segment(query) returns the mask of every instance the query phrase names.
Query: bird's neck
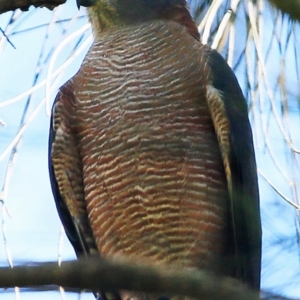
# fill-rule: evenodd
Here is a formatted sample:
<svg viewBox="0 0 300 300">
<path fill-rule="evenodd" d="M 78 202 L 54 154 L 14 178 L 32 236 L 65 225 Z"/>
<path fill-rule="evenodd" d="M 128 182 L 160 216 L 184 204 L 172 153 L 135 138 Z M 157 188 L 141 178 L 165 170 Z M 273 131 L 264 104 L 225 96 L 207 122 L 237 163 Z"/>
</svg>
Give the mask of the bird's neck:
<svg viewBox="0 0 300 300">
<path fill-rule="evenodd" d="M 198 30 L 187 8 L 185 0 L 138 0 L 98 0 L 95 4 L 88 9 L 89 17 L 93 27 L 94 33 L 96 36 L 100 35 L 105 31 L 122 27 L 131 26 L 129 25 L 160 19 L 173 20 L 186 27 L 188 32 L 197 39 L 200 39 Z"/>
</svg>

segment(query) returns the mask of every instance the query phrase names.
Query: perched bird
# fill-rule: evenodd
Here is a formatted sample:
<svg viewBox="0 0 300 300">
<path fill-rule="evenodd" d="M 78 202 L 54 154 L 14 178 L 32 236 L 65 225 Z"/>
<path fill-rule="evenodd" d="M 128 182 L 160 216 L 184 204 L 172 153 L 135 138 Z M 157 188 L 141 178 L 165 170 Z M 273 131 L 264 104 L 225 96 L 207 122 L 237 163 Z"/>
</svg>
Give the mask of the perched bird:
<svg viewBox="0 0 300 300">
<path fill-rule="evenodd" d="M 98 253 L 107 259 L 126 258 L 157 265 L 170 265 L 180 268 L 202 269 L 239 279 L 253 289 L 259 290 L 260 281 L 261 232 L 256 168 L 251 130 L 247 112 L 247 106 L 235 76 L 225 61 L 217 52 L 202 44 L 197 28 L 188 10 L 186 0 L 77 0 L 79 5 L 89 6 L 88 12 L 93 28 L 95 40 L 76 75 L 61 87 L 54 103 L 50 131 L 49 154 L 49 165 L 52 188 L 58 211 L 67 234 L 78 256 Z M 121 292 L 122 299 L 147 299 L 147 297 Z"/>
</svg>

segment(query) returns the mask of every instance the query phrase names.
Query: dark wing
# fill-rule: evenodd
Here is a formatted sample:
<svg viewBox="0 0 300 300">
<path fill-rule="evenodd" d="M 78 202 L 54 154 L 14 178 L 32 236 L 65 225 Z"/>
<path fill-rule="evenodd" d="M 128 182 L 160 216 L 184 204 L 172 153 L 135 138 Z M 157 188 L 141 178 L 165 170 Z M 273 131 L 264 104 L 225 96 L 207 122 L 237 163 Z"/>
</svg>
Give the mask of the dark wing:
<svg viewBox="0 0 300 300">
<path fill-rule="evenodd" d="M 212 83 L 213 87 L 219 91 L 227 116 L 229 128 L 229 163 L 231 174 L 232 189 L 231 198 L 231 215 L 233 235 L 233 245 L 236 244 L 232 250 L 235 257 L 235 277 L 240 279 L 254 289 L 259 289 L 260 285 L 261 251 L 261 230 L 258 187 L 256 166 L 251 127 L 249 122 L 247 105 L 234 73 L 222 57 L 217 51 L 211 50 L 208 55 L 208 61 L 211 69 Z"/>
<path fill-rule="evenodd" d="M 82 161 L 78 149 L 76 138 L 71 125 L 72 111 L 72 103 L 74 103 L 73 82 L 69 81 L 61 88 L 55 100 L 52 111 L 49 139 L 49 170 L 52 190 L 59 215 L 68 237 L 77 255 L 77 256 L 86 255 L 97 251 L 91 229 L 89 224 L 84 195 L 83 186 Z"/>
</svg>

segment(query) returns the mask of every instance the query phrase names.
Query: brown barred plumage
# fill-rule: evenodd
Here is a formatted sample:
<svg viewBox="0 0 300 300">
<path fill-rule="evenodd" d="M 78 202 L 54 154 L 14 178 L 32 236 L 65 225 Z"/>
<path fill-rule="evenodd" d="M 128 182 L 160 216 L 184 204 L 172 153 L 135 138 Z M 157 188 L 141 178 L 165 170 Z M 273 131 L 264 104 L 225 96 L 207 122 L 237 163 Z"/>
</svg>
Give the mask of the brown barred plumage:
<svg viewBox="0 0 300 300">
<path fill-rule="evenodd" d="M 219 60 L 211 50 L 199 42 L 186 10 L 184 1 L 179 0 L 175 10 L 163 10 L 158 17 L 140 22 L 129 22 L 96 32 L 96 38 L 78 73 L 61 88 L 53 108 L 53 119 L 50 132 L 50 173 L 58 210 L 77 254 L 99 252 L 103 257 L 133 259 L 158 264 L 169 264 L 180 267 L 209 269 L 218 273 L 239 278 L 254 288 L 259 288 L 260 232 L 257 186 L 252 140 L 245 104 L 235 78 L 223 60 L 220 65 L 233 81 L 233 85 L 222 89 L 212 65 L 211 59 Z M 241 124 L 234 124 L 228 106 L 231 100 L 230 96 L 234 96 L 242 109 L 236 113 Z M 242 131 L 243 137 L 231 137 L 238 130 Z M 236 220 L 242 220 L 241 227 L 244 232 L 240 233 Z M 236 150 L 236 145 L 244 147 L 239 155 Z M 92 7 L 89 15 L 95 15 Z M 247 139 L 240 142 L 234 139 Z"/>
</svg>

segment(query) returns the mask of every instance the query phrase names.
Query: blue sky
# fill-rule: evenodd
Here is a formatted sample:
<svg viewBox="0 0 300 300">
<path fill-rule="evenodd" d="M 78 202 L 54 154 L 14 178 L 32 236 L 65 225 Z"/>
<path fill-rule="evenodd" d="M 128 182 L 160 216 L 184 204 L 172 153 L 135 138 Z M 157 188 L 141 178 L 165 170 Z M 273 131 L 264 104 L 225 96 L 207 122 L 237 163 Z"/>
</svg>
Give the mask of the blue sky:
<svg viewBox="0 0 300 300">
<path fill-rule="evenodd" d="M 0 225 L 0 265 L 8 266 L 6 247 L 15 265 L 33 261 L 56 261 L 59 256 L 64 260 L 75 258 L 72 248 L 64 235 L 60 238 L 61 227 L 50 189 L 47 165 L 47 151 L 49 120 L 44 101 L 46 86 L 44 85 L 31 96 L 27 119 L 40 104 L 40 109 L 25 130 L 18 147 L 2 209 L 2 225 Z M 281 27 L 277 26 L 276 38 L 271 34 L 274 24 L 273 15 L 265 8 L 264 23 L 261 41 L 267 74 L 273 97 L 274 107 L 268 96 L 267 89 L 263 83 L 261 92 L 253 89 L 250 116 L 253 126 L 258 168 L 282 193 L 293 200 L 297 200 L 299 185 L 299 155 L 291 151 L 283 137 L 277 119 L 288 136 L 292 138 L 295 147 L 300 149 L 298 92 L 299 78 L 295 70 L 299 63 L 295 60 L 294 47 L 300 43 L 295 37 L 299 26 L 292 30 L 286 20 L 282 22 Z M 46 78 L 53 53 L 69 35 L 82 27 L 88 22 L 83 8 L 79 13 L 74 1 L 69 1 L 53 12 L 46 9 L 32 9 L 28 12 L 15 14 L 14 21 L 8 28 L 7 25 L 12 16 L 11 12 L 0 16 L 0 25 L 7 33 L 16 50 L 0 35 L 0 119 L 7 125 L 0 127 L 0 189 L 4 182 L 10 152 L 4 153 L 18 131 L 27 96 L 16 102 L 5 106 L 1 105 L 6 101 L 24 92 L 32 86 L 37 69 L 39 74 L 37 84 Z M 260 186 L 264 235 L 262 286 L 290 296 L 299 298 L 300 290 L 296 275 L 299 271 L 299 259 L 295 225 L 295 209 L 274 192 L 268 183 L 260 176 Z M 51 104 L 60 85 L 76 72 L 90 44 L 90 32 L 88 28 L 83 36 L 78 36 L 70 43 L 65 45 L 54 63 L 54 71 L 66 60 L 77 46 L 87 41 L 82 51 L 60 76 L 48 96 Z M 279 88 L 275 89 L 279 73 L 284 67 L 289 111 L 285 110 L 282 93 Z M 33 294 L 21 292 L 20 299 L 58 299 L 62 297 L 58 292 L 38 293 Z M 244 65 L 240 64 L 236 69 L 238 78 L 243 87 L 247 83 L 244 77 Z M 245 36 L 237 35 L 235 55 L 242 49 L 245 42 Z M 8 300 L 17 298 L 12 291 L 0 291 L 2 299 Z M 79 299 L 77 294 L 67 294 L 65 299 Z M 88 294 L 81 299 L 93 299 L 93 295 Z M 249 68 L 250 76 L 255 77 L 253 68 Z M 249 64 L 255 65 L 255 57 L 250 55 L 254 60 Z M 43 63 L 36 69 L 39 59 Z"/>
</svg>

